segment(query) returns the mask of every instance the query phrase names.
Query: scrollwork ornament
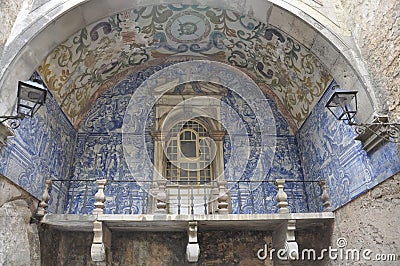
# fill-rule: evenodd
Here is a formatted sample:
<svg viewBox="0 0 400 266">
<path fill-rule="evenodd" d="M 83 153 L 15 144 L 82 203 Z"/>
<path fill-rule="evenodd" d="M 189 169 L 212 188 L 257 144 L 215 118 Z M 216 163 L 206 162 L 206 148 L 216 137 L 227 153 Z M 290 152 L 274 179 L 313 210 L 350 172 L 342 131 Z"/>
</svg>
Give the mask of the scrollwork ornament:
<svg viewBox="0 0 400 266">
<path fill-rule="evenodd" d="M 360 125 L 356 125 L 355 127 L 354 125 L 354 128 L 357 134 L 359 135 L 364 134 L 366 129 L 365 128 L 365 127 Z"/>
<path fill-rule="evenodd" d="M 3 116 L 3 120 L 0 120 L 0 124 L 1 123 L 5 122 L 11 129 L 16 129 L 20 126 L 21 122 L 21 118 L 20 118 L 16 116 L 17 117 L 8 117 L 4 118 Z M 6 122 L 6 121 L 7 121 L 9 122 Z"/>
<path fill-rule="evenodd" d="M 400 125 L 390 125 L 387 130 L 388 134 L 390 138 L 394 138 L 395 139 L 394 142 L 399 142 L 398 138 L 399 138 Z"/>
</svg>

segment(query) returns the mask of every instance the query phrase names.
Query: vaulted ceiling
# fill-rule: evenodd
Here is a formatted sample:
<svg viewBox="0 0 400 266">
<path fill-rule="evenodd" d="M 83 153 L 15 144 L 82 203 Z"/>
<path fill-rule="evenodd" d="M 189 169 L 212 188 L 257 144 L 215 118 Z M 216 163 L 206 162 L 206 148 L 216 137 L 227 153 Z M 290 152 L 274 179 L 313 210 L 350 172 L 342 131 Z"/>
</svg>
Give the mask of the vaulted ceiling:
<svg viewBox="0 0 400 266">
<path fill-rule="evenodd" d="M 322 62 L 304 45 L 281 29 L 250 17 L 229 10 L 195 5 L 157 5 L 126 10 L 104 18 L 82 28 L 54 48 L 40 64 L 37 70 L 66 115 L 77 129 L 97 98 L 106 90 L 134 71 L 166 62 L 178 62 L 199 59 L 223 62 L 240 69 L 252 78 L 267 95 L 275 100 L 289 123 L 295 128 L 300 127 L 333 78 L 325 66 L 327 62 Z"/>
</svg>

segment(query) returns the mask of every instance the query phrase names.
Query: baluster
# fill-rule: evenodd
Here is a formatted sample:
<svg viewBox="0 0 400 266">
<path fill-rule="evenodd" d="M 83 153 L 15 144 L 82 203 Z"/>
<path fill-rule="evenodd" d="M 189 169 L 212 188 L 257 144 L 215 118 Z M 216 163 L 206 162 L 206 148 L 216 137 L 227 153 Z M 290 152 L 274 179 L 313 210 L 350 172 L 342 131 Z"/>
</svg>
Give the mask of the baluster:
<svg viewBox="0 0 400 266">
<path fill-rule="evenodd" d="M 101 214 L 105 211 L 103 210 L 105 206 L 104 203 L 106 199 L 104 192 L 105 184 L 106 186 L 107 180 L 105 179 L 99 179 L 101 180 L 96 180 L 96 182 L 98 186 L 98 190 L 95 195 L 95 204 L 94 202 L 95 209 L 93 210 L 93 214 Z"/>
<path fill-rule="evenodd" d="M 221 214 L 227 214 L 229 213 L 227 200 L 228 200 L 227 190 L 226 187 L 227 181 L 223 179 L 218 181 L 219 190 L 218 205 L 218 213 Z"/>
<path fill-rule="evenodd" d="M 191 203 L 190 208 L 191 206 L 191 213 L 193 216 L 194 212 L 194 195 L 193 186 L 194 185 L 190 184 L 191 198 L 190 196 Z"/>
<path fill-rule="evenodd" d="M 269 185 L 268 181 L 264 181 L 266 180 L 262 181 L 262 189 L 263 197 L 263 201 L 265 212 L 266 213 L 268 213 L 268 209 L 267 194 L 266 196 L 267 192 L 266 187 L 267 186 Z"/>
<path fill-rule="evenodd" d="M 203 195 L 204 203 L 204 214 L 207 215 L 207 194 L 206 183 L 204 183 L 203 186 L 203 191 L 204 197 Z"/>
<path fill-rule="evenodd" d="M 86 180 L 85 182 L 84 180 L 85 184 L 85 189 L 83 203 L 82 213 L 86 214 L 87 200 L 88 196 L 87 198 L 88 190 L 88 182 L 90 182 Z"/>
<path fill-rule="evenodd" d="M 309 188 L 310 192 L 310 195 L 312 195 L 312 199 L 309 200 L 313 203 L 309 206 L 309 212 L 319 211 L 315 209 L 318 208 L 319 205 L 317 199 L 318 198 L 317 191 L 315 186 L 315 182 L 311 182 L 311 188 Z M 310 208 L 313 208 L 312 211 Z"/>
<path fill-rule="evenodd" d="M 141 185 L 140 188 L 139 193 L 140 197 L 140 201 L 142 205 L 141 206 L 142 208 L 141 213 L 144 214 L 146 213 L 146 206 L 148 203 L 146 201 L 146 191 Z"/>
<path fill-rule="evenodd" d="M 321 187 L 322 192 L 321 197 L 323 204 L 323 210 L 324 212 L 328 212 L 331 211 L 329 193 L 328 195 L 326 182 L 325 180 L 321 180 L 320 179 L 319 184 Z"/>
<path fill-rule="evenodd" d="M 134 214 L 134 201 L 133 196 L 134 198 L 134 191 L 136 190 L 135 186 L 133 182 L 129 182 L 127 183 L 128 189 L 131 192 L 128 192 L 129 202 L 129 206 L 130 206 L 128 210 L 128 214 Z M 139 199 L 140 195 L 140 187 L 137 191 L 137 196 Z M 140 200 L 137 201 L 138 206 L 137 206 L 139 210 L 140 204 Z"/>
<path fill-rule="evenodd" d="M 166 179 L 159 179 L 161 180 L 157 180 L 158 187 L 157 200 L 157 208 L 156 212 L 158 213 L 165 214 L 167 213 L 166 209 L 167 205 L 166 203 L 167 199 L 166 187 L 167 181 Z"/>
<path fill-rule="evenodd" d="M 240 214 L 242 214 L 242 202 L 241 187 L 240 185 L 241 181 L 238 181 L 237 184 L 238 201 L 239 213 Z"/>
<path fill-rule="evenodd" d="M 218 204 L 219 190 L 218 185 L 214 183 L 212 188 L 211 189 L 211 208 L 210 213 L 217 213 L 218 209 Z"/>
<path fill-rule="evenodd" d="M 251 211 L 252 209 L 252 214 L 256 213 L 255 212 L 254 199 L 253 190 L 253 186 L 250 180 L 248 180 L 249 194 L 251 202 L 251 207 L 252 205 Z"/>
<path fill-rule="evenodd" d="M 182 214 L 181 213 L 181 187 L 179 183 L 178 184 L 178 198 L 177 196 L 178 202 L 178 215 Z"/>
<path fill-rule="evenodd" d="M 276 197 L 277 203 L 278 201 L 277 206 L 279 210 L 279 213 L 289 213 L 287 198 L 287 194 L 284 192 L 284 188 L 285 180 L 283 179 L 277 179 L 275 182 L 276 185 L 278 190 Z"/>
<path fill-rule="evenodd" d="M 48 206 L 48 202 L 50 198 L 50 196 L 49 191 L 52 184 L 52 182 L 50 179 L 46 179 L 45 182 L 45 186 L 44 191 L 42 197 L 42 201 L 41 201 L 37 210 L 37 216 L 40 218 L 44 217 L 45 214 Z"/>
</svg>

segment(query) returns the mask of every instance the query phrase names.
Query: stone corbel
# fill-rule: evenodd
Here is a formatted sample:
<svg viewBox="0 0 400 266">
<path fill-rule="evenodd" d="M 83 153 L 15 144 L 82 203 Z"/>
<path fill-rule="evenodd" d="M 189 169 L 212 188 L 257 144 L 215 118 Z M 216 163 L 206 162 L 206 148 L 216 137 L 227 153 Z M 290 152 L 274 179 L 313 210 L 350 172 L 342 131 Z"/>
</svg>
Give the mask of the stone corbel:
<svg viewBox="0 0 400 266">
<path fill-rule="evenodd" d="M 197 221 L 191 221 L 190 223 L 189 221 L 188 234 L 188 242 L 187 246 L 186 251 L 187 260 L 190 262 L 197 262 L 199 257 L 200 251 L 200 250 L 197 237 Z"/>
<path fill-rule="evenodd" d="M 102 266 L 111 265 L 112 260 L 111 259 L 111 232 L 107 226 L 102 222 L 97 220 L 94 222 L 93 229 L 94 235 L 93 242 L 91 248 L 91 255 L 92 261 L 96 263 L 97 266 Z"/>
<path fill-rule="evenodd" d="M 297 260 L 299 255 L 298 246 L 295 236 L 296 220 L 284 220 L 273 233 L 273 247 L 275 250 L 274 262 L 278 265 L 290 265 L 290 261 Z"/>
</svg>

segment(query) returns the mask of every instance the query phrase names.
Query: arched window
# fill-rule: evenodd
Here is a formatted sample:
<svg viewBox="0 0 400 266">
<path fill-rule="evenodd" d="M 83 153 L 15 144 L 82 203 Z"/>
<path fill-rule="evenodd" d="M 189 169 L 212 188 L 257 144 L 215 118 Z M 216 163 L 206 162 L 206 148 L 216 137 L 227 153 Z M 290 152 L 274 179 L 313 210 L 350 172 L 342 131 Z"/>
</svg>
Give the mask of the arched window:
<svg viewBox="0 0 400 266">
<path fill-rule="evenodd" d="M 219 118 L 221 113 L 221 103 L 220 99 L 226 95 L 226 89 L 216 84 L 205 82 L 188 82 L 177 86 L 162 95 L 155 106 L 155 121 L 153 134 L 154 138 L 154 165 L 155 169 L 153 178 L 155 182 L 154 193 L 158 193 L 158 180 L 167 179 L 166 189 L 167 199 L 167 212 L 178 214 L 200 214 L 216 212 L 217 208 L 218 189 L 216 179 L 224 176 L 223 145 L 223 138 L 225 132 Z M 149 212 L 156 210 L 157 198 L 152 194 L 149 198 Z M 183 121 L 181 120 L 189 117 L 193 119 Z M 204 101 L 204 96 L 208 96 L 208 100 Z"/>
<path fill-rule="evenodd" d="M 212 170 L 212 148 L 209 142 L 207 128 L 195 120 L 191 120 L 186 122 L 179 122 L 171 129 L 164 154 L 164 177 L 168 179 L 172 182 L 176 181 L 181 184 L 203 184 L 212 180 L 213 171 Z"/>
</svg>

